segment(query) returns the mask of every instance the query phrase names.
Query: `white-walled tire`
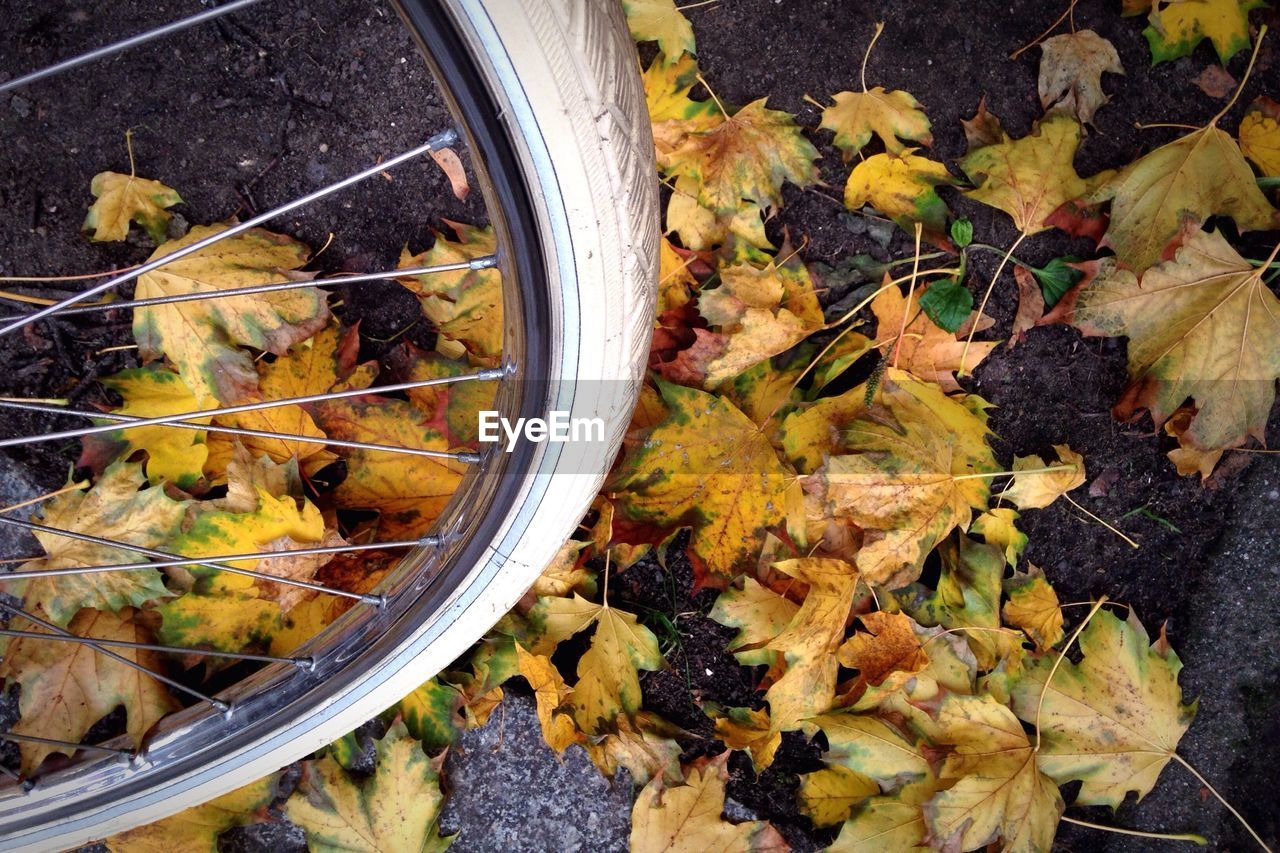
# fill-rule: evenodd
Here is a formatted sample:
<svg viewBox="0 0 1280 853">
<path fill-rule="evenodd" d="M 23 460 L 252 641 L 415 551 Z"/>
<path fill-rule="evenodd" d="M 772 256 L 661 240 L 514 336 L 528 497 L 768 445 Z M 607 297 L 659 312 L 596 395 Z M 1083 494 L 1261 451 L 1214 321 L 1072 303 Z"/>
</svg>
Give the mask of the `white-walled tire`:
<svg viewBox="0 0 1280 853">
<path fill-rule="evenodd" d="M 397 604 L 380 614 L 350 612 L 313 647 L 316 670 L 307 674 L 283 665 L 269 667 L 232 690 L 233 714 L 224 720 L 208 707 L 193 707 L 163 720 L 140 754 L 131 760 L 87 760 L 44 778 L 29 792 L 13 787 L 0 796 L 0 850 L 60 850 L 160 819 L 246 784 L 320 748 L 385 709 L 463 653 L 515 604 L 580 520 L 616 453 L 644 373 L 657 271 L 658 206 L 652 144 L 634 50 L 614 0 L 402 0 L 402 16 L 426 44 L 456 101 L 475 157 L 490 174 L 489 204 L 522 216 L 505 236 L 504 283 L 509 289 L 510 342 L 528 353 L 503 385 L 504 402 L 524 415 L 563 411 L 573 418 L 604 418 L 607 440 L 585 444 L 525 443 L 510 455 L 492 448 L 487 482 L 469 482 L 466 506 L 456 501 L 443 527 L 454 536 L 447 554 L 423 552 L 405 560 L 398 579 L 383 590 Z M 477 505 L 493 507 L 480 522 L 468 517 Z"/>
</svg>

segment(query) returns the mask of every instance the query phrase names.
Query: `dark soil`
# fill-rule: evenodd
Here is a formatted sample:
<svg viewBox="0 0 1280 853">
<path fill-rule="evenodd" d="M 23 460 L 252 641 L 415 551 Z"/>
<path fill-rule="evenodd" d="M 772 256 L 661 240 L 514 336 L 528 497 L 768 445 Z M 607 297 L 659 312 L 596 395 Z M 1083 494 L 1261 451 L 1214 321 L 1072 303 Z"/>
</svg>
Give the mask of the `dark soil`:
<svg viewBox="0 0 1280 853">
<path fill-rule="evenodd" d="M 367 0 L 273 0 L 259 7 L 0 99 L 0 275 L 89 273 L 140 262 L 150 253 L 145 238 L 125 244 L 91 244 L 79 234 L 93 173 L 128 169 L 123 132 L 132 127 L 139 174 L 164 180 L 184 196 L 177 212 L 193 224 L 251 215 L 417 144 L 448 121 L 407 38 L 390 9 Z M 1118 424 L 1109 412 L 1125 383 L 1124 342 L 1085 339 L 1067 327 L 1043 327 L 987 358 L 969 387 L 998 406 L 991 415 L 1002 462 L 1065 442 L 1086 456 L 1091 489 L 1081 503 L 1141 543 L 1137 550 L 1063 503 L 1022 517 L 1031 542 L 1025 557 L 1043 568 L 1065 602 L 1102 594 L 1133 604 L 1152 631 L 1166 621 L 1175 648 L 1190 630 L 1207 631 L 1194 617 L 1208 557 L 1236 516 L 1250 511 L 1235 498 L 1249 456 L 1230 453 L 1208 486 L 1178 476 L 1164 455 L 1171 443 L 1145 423 Z M 911 91 L 926 107 L 934 126 L 933 156 L 952 162 L 965 151 L 960 120 L 972 116 L 982 96 L 1014 137 L 1027 133 L 1040 112 L 1036 91 L 1037 49 L 1011 61 L 1005 55 L 1036 37 L 1061 10 L 995 2 L 938 4 L 824 0 L 737 0 L 687 9 L 697 33 L 701 67 L 722 100 L 742 104 L 762 97 L 816 128 L 820 111 L 804 99 L 856 88 L 863 50 L 876 20 L 887 26 L 867 66 L 867 83 Z M 662 641 L 670 668 L 644 676 L 645 706 L 688 730 L 687 758 L 720 751 L 708 719 L 693 701 L 745 707 L 760 702 L 755 671 L 738 666 L 723 649 L 733 632 L 706 619 L 715 592 L 691 594 L 692 574 L 678 540 L 665 564 L 648 558 L 615 578 L 618 602 L 635 608 Z M 1133 122 L 1203 122 L 1224 104 L 1200 91 L 1193 78 L 1216 60 L 1206 42 L 1189 58 L 1151 68 L 1140 20 L 1121 18 L 1114 0 L 1079 0 L 1074 20 L 1114 42 L 1128 74 L 1103 78 L 1113 103 L 1101 109 L 1075 163 L 1082 176 L 1122 165 L 1179 133 L 1168 129 L 1136 130 Z M 391 269 L 404 242 L 419 250 L 443 217 L 478 222 L 479 203 L 459 204 L 434 165 L 426 161 L 344 192 L 272 225 L 317 247 L 334 238 L 314 266 L 322 271 Z M 42 324 L 22 339 L 0 338 L 0 395 L 69 397 L 78 407 L 102 398 L 95 379 L 136 363 L 131 352 L 97 355 L 102 348 L 129 343 L 128 314 L 124 312 Z M 3 0 L 0 75 L 8 77 L 201 5 L 190 0 L 165 5 L 126 0 L 90 13 L 71 1 Z M 852 256 L 902 257 L 912 250 L 901 232 L 884 248 L 839 202 L 847 170 L 826 131 L 815 131 L 826 188 L 790 188 L 770 233 L 787 233 L 810 262 L 836 266 Z M 1249 741 L 1215 783 L 1272 840 L 1280 815 L 1265 783 L 1275 781 L 1280 692 L 1272 682 L 1249 686 Z M 773 768 L 757 777 L 743 755 L 733 757 L 729 796 L 770 820 L 800 849 L 830 841 L 795 811 L 796 775 L 819 767 L 820 747 L 788 735 Z M 381 354 L 388 339 L 430 334 L 408 327 L 417 311 L 397 284 L 350 287 L 343 297 L 347 322 L 359 320 L 367 352 Z M 15 448 L 10 454 L 49 487 L 61 483 L 79 448 L 68 442 Z M 943 190 L 955 214 L 971 218 L 980 241 L 1006 247 L 1017 235 L 1005 215 Z M 1275 38 L 1264 46 L 1246 92 L 1222 124 L 1233 130 L 1245 105 L 1258 93 L 1280 96 Z M 1089 254 L 1090 244 L 1051 231 L 1022 243 L 1017 256 L 1035 265 L 1068 253 Z M 1247 850 L 1251 843 L 1218 809 L 1211 825 L 1166 827 L 1207 831 L 1216 850 Z M 1013 278 L 1006 273 L 992 296 L 993 336 L 1004 337 L 1017 303 Z M 77 420 L 0 416 L 0 437 L 77 426 Z M 1098 849 L 1098 835 L 1062 826 L 1062 849 Z M 1277 615 L 1242 607 L 1221 616 L 1234 630 Z M 975 253 L 971 283 L 979 291 L 993 272 L 998 256 Z M 1141 820 L 1145 805 L 1089 818 L 1116 823 Z M 1225 679 L 1237 677 L 1225 658 L 1273 651 L 1223 646 Z M 84 285 L 69 283 L 24 290 L 55 298 Z M 1228 66 L 1238 79 L 1248 58 L 1240 54 Z M 1194 726 L 1183 745 L 1195 750 L 1202 731 Z M 1256 12 L 1253 20 L 1277 23 L 1275 12 Z"/>
</svg>

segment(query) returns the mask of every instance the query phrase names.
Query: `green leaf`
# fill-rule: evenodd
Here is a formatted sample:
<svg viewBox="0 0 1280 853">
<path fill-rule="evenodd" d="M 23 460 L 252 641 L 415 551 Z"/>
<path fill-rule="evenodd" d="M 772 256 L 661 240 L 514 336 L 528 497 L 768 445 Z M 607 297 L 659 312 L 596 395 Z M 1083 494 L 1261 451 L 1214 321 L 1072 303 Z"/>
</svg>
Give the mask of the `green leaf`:
<svg viewBox="0 0 1280 853">
<path fill-rule="evenodd" d="M 1084 273 L 1068 264 L 1081 260 L 1075 256 L 1065 256 L 1050 260 L 1043 268 L 1029 268 L 1041 286 L 1046 308 L 1052 308 L 1062 296 L 1083 278 Z"/>
<path fill-rule="evenodd" d="M 952 240 L 958 248 L 962 249 L 970 245 L 973 239 L 973 226 L 971 221 L 967 218 L 961 218 L 954 221 L 950 227 L 950 235 Z"/>
<path fill-rule="evenodd" d="M 920 307 L 935 324 L 948 332 L 955 333 L 968 317 L 973 309 L 973 298 L 971 293 L 960 281 L 953 279 L 944 279 L 933 284 L 922 294 L 919 300 Z"/>
</svg>

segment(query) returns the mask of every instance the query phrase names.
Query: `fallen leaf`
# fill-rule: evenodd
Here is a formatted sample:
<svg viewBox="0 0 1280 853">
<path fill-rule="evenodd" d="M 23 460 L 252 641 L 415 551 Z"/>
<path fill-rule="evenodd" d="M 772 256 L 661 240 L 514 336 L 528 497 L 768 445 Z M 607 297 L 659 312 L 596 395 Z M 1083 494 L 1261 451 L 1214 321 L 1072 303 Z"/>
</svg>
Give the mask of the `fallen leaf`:
<svg viewBox="0 0 1280 853">
<path fill-rule="evenodd" d="M 914 233 L 914 224 L 919 222 L 933 243 L 945 239 L 949 210 L 936 191 L 937 186 L 954 184 L 955 180 L 942 163 L 915 155 L 915 148 L 905 148 L 899 155 L 877 154 L 860 161 L 851 172 L 845 187 L 844 200 L 846 207 L 856 211 L 866 204 L 888 217 L 909 234 Z"/>
<path fill-rule="evenodd" d="M 919 298 L 919 305 L 929 319 L 937 326 L 948 332 L 955 333 L 965 325 L 973 310 L 973 295 L 963 283 L 953 278 L 932 281 Z"/>
<path fill-rule="evenodd" d="M 929 762 L 918 746 L 906 738 L 898 728 L 883 719 L 872 715 L 838 711 L 813 718 L 810 722 L 824 733 L 829 745 L 824 757 L 828 765 L 841 766 L 875 781 L 887 790 L 930 777 L 932 773 Z"/>
<path fill-rule="evenodd" d="M 875 611 L 858 617 L 867 631 L 855 632 L 839 649 L 838 655 L 841 665 L 858 670 L 862 678 L 872 684 L 879 684 L 892 672 L 915 672 L 927 667 L 929 660 L 914 629 L 912 620 L 904 614 Z"/>
<path fill-rule="evenodd" d="M 797 803 L 801 812 L 812 820 L 815 826 L 823 827 L 836 825 L 848 819 L 854 808 L 867 799 L 880 793 L 879 786 L 872 780 L 841 765 L 827 767 L 802 775 L 797 795 Z"/>
<path fill-rule="evenodd" d="M 946 540 L 940 549 L 941 568 L 935 591 L 918 586 L 910 588 L 911 595 L 903 598 L 904 609 L 919 623 L 958 631 L 973 654 L 979 667 L 988 671 L 995 669 L 1001 661 L 1017 655 L 1021 648 L 1016 638 L 1001 630 L 1000 613 L 1002 582 L 1006 564 L 1003 549 L 992 543 L 982 544 L 966 536 Z"/>
<path fill-rule="evenodd" d="M 1083 782 L 1075 804 L 1119 806 L 1131 790 L 1141 799 L 1151 790 L 1195 715 L 1196 703 L 1184 706 L 1177 680 L 1182 664 L 1163 636 L 1150 644 L 1147 633 L 1132 611 L 1125 622 L 1105 610 L 1099 610 L 1079 637 L 1082 661 L 1062 660 L 1046 690 L 1045 685 L 1057 657 L 1043 657 L 1028 667 L 1012 692 L 1013 708 L 1021 719 L 1039 726 L 1042 738 L 1038 755 L 1039 768 L 1062 784 L 1075 779 Z"/>
<path fill-rule="evenodd" d="M 834 132 L 834 142 L 842 151 L 846 161 L 861 150 L 870 140 L 873 133 L 879 137 L 890 157 L 898 157 L 908 150 L 900 140 L 909 140 L 927 147 L 932 145 L 931 125 L 919 102 L 910 94 L 904 91 L 888 91 L 878 86 L 863 92 L 841 92 L 831 96 L 834 103 L 823 111 L 820 127 Z"/>
<path fill-rule="evenodd" d="M 92 231 L 91 239 L 96 242 L 107 241 L 122 241 L 127 238 L 130 221 L 135 222 L 142 226 L 157 245 L 164 241 L 168 223 L 172 216 L 165 209 L 183 201 L 179 194 L 159 181 L 104 170 L 93 177 L 90 189 L 96 200 L 91 206 L 82 227 L 83 231 Z"/>
<path fill-rule="evenodd" d="M 781 202 L 781 187 L 786 180 L 803 187 L 818 182 L 818 172 L 814 163 L 819 152 L 804 138 L 790 113 L 765 108 L 765 98 L 749 104 L 721 123 L 707 130 L 691 133 L 681 146 L 671 153 L 671 168 L 677 174 L 697 181 L 697 198 L 702 205 L 719 214 L 733 213 L 745 198 L 761 207 L 778 206 Z"/>
<path fill-rule="evenodd" d="M 972 150 L 960 162 L 961 169 L 978 186 L 964 195 L 1008 213 L 1021 233 L 1034 234 L 1047 229 L 1046 218 L 1065 202 L 1083 195 L 1088 187 L 1074 169 L 1073 161 L 1082 133 L 1082 126 L 1071 116 L 1052 114 L 1043 119 L 1034 133 L 1016 140 L 1005 138 L 1001 141 Z"/>
<path fill-rule="evenodd" d="M 433 853 L 447 849 L 452 837 L 440 836 L 438 822 L 443 800 L 438 767 L 409 735 L 402 723 L 396 723 L 376 745 L 376 766 L 371 776 L 356 781 L 329 756 L 305 764 L 300 785 L 284 806 L 284 815 L 304 830 L 309 848 L 314 851 L 410 851 Z"/>
<path fill-rule="evenodd" d="M 632 36 L 637 42 L 656 41 L 667 62 L 681 58 L 683 53 L 696 54 L 694 32 L 689 22 L 676 6 L 674 0 L 621 0 Z"/>
<path fill-rule="evenodd" d="M 544 740 L 550 748 L 560 754 L 570 745 L 580 741 L 580 736 L 572 714 L 568 709 L 568 699 L 572 692 L 548 656 L 531 654 L 517 643 L 516 649 L 520 672 L 534 692 L 536 711 Z"/>
<path fill-rule="evenodd" d="M 754 423 L 728 402 L 699 390 L 657 382 L 668 409 L 667 417 L 648 434 L 643 444 L 624 457 L 606 489 L 616 494 L 617 507 L 633 519 L 674 527 L 688 524 L 694 528 L 689 547 L 706 571 L 726 577 L 752 565 L 767 529 L 799 519 L 801 499 L 799 487 L 780 462 L 769 440 Z"/>
<path fill-rule="evenodd" d="M 1172 259 L 1149 269 L 1142 279 L 1108 259 L 1099 262 L 1095 275 L 1081 286 L 1071 322 L 1088 335 L 1128 336 L 1129 389 L 1116 408 L 1117 417 L 1129 417 L 1139 409 L 1148 409 L 1157 426 L 1162 424 L 1191 397 L 1198 411 L 1180 438 L 1203 451 L 1233 446 L 1249 435 L 1261 440 L 1275 396 L 1275 380 L 1280 374 L 1280 352 L 1273 344 L 1280 336 L 1280 302 L 1261 279 L 1264 268 L 1253 268 L 1216 232 L 1205 233 L 1189 223 L 1185 238 Z"/>
<path fill-rule="evenodd" d="M 398 280 L 417 295 L 424 313 L 444 338 L 460 345 L 480 363 L 491 366 L 496 364 L 501 354 L 504 333 L 501 273 L 495 268 L 438 272 L 405 277 Z M 413 256 L 406 249 L 402 251 L 399 268 L 463 263 L 495 254 L 496 238 L 491 227 L 475 227 L 446 220 L 459 239 L 453 242 L 438 232 L 430 250 Z"/>
<path fill-rule="evenodd" d="M 1015 566 L 1020 555 L 1027 545 L 1028 539 L 1026 534 L 1017 529 L 1015 523 L 1020 514 L 1009 507 L 998 507 L 982 513 L 974 521 L 970 528 L 970 532 L 982 535 L 986 543 L 994 545 L 1003 550 L 1006 560 L 1010 566 Z"/>
<path fill-rule="evenodd" d="M 1017 311 L 1011 326 L 1008 347 L 1011 349 L 1024 340 L 1028 330 L 1034 327 L 1045 311 L 1045 302 L 1040 285 L 1031 271 L 1019 265 L 1014 265 L 1014 276 L 1018 288 L 1019 298 Z"/>
<path fill-rule="evenodd" d="M 1151 50 L 1154 65 L 1189 55 L 1204 38 L 1210 39 L 1221 62 L 1225 65 L 1230 58 L 1250 45 L 1248 12 L 1265 4 L 1264 0 L 1156 0 L 1151 5 L 1149 25 L 1143 32 Z"/>
<path fill-rule="evenodd" d="M 1240 151 L 1267 176 L 1280 176 L 1280 103 L 1261 95 L 1253 101 L 1241 121 L 1238 132 Z"/>
<path fill-rule="evenodd" d="M 449 180 L 452 192 L 457 199 L 465 200 L 470 193 L 470 188 L 462 161 L 456 152 L 451 148 L 431 149 L 429 154 Z"/>
<path fill-rule="evenodd" d="M 1059 110 L 1072 114 L 1083 124 L 1091 124 L 1096 110 L 1109 101 L 1101 86 L 1101 75 L 1106 72 L 1124 75 L 1124 70 L 1113 44 L 1092 30 L 1085 29 L 1052 37 L 1041 43 L 1042 54 L 1038 82 L 1041 105 L 1047 112 Z"/>
<path fill-rule="evenodd" d="M 1195 78 L 1196 85 L 1208 96 L 1219 99 L 1226 99 L 1235 89 L 1237 82 L 1226 69 L 1219 65 L 1209 65 Z"/>
<path fill-rule="evenodd" d="M 955 784 L 934 796 L 923 806 L 930 833 L 940 843 L 954 845 L 956 849 L 971 850 L 1001 840 L 1003 850 L 1018 853 L 1049 850 L 1064 806 L 1056 784 L 1037 768 L 1037 754 L 1018 720 L 1010 710 L 990 696 L 945 696 L 936 715 L 944 743 L 954 746 L 954 751 L 944 760 L 939 777 Z"/>
<path fill-rule="evenodd" d="M 274 292 L 205 299 L 141 307 L 134 312 L 133 333 L 144 361 L 167 356 L 201 405 L 212 399 L 230 405 L 255 398 L 259 380 L 250 354 L 244 346 L 283 356 L 289 348 L 315 334 L 330 322 L 325 293 L 310 287 Z M 218 291 L 314 275 L 294 271 L 310 259 L 308 247 L 286 236 L 255 228 L 169 263 L 139 277 L 134 297 L 141 299 Z M 195 226 L 185 237 L 162 244 L 148 260 L 155 260 L 227 229 L 227 225 Z"/>
<path fill-rule="evenodd" d="M 661 778 L 655 778 L 639 793 L 633 806 L 630 848 L 635 853 L 731 853 L 765 851 L 786 851 L 790 848 L 780 834 L 767 822 L 754 820 L 732 825 L 723 818 L 728 752 L 719 757 L 695 763 L 689 770 L 683 785 L 667 786 Z"/>
<path fill-rule="evenodd" d="M 1006 623 L 1022 630 L 1035 642 L 1040 651 L 1047 651 L 1063 639 L 1063 617 L 1057 594 L 1038 568 L 1031 566 L 1027 573 L 1016 573 L 1003 582 L 1004 590 L 1009 599 L 1003 609 L 1003 616 Z"/>
<path fill-rule="evenodd" d="M 679 758 L 684 751 L 675 737 L 688 735 L 650 712 L 641 711 L 632 723 L 624 716 L 615 720 L 617 730 L 588 738 L 584 746 L 588 755 L 599 770 L 612 780 L 620 769 L 628 770 L 633 783 L 642 785 L 659 778 L 675 783 L 683 778 Z"/>
<path fill-rule="evenodd" d="M 1002 143 L 1008 141 L 1008 137 L 1003 128 L 999 118 L 986 109 L 986 96 L 983 94 L 974 116 L 970 119 L 961 119 L 966 141 L 966 154 L 971 154 L 981 148 Z"/>
<path fill-rule="evenodd" d="M 844 823 L 836 840 L 828 849 L 831 853 L 912 853 L 926 848 L 924 842 L 927 832 L 922 807 L 936 789 L 936 780 L 907 785 L 895 795 L 871 797 L 848 822 Z"/>
<path fill-rule="evenodd" d="M 169 498 L 162 487 L 141 488 L 146 484 L 141 465 L 118 461 L 110 466 L 90 489 L 59 494 L 46 505 L 39 521 L 46 526 L 111 539 L 123 544 L 114 548 L 45 532 L 34 532 L 46 556 L 23 563 L 18 569 L 25 572 L 128 563 L 145 562 L 146 558 L 126 545 L 155 548 L 166 544 L 181 530 L 187 504 Z M 22 598 L 24 609 L 41 611 L 51 623 L 66 627 L 83 607 L 117 613 L 127 608 L 171 595 L 156 569 L 143 568 L 127 571 L 59 575 L 7 581 L 0 574 L 0 587 Z"/>
<path fill-rule="evenodd" d="M 877 321 L 875 339 L 879 344 L 888 363 L 920 380 L 937 384 L 945 392 L 961 391 L 955 375 L 962 362 L 965 345 L 955 334 L 939 327 L 920 307 L 921 296 L 915 292 L 908 301 L 897 287 L 888 287 L 880 292 L 870 304 Z M 966 365 L 971 369 L 977 366 L 998 346 L 1000 342 L 975 342 L 969 349 Z"/>
<path fill-rule="evenodd" d="M 232 827 L 253 823 L 256 812 L 265 808 L 275 796 L 277 777 L 273 774 L 201 805 L 186 809 L 173 816 L 114 835 L 102 842 L 114 853 L 174 853 L 177 849 L 187 853 L 218 853 L 218 836 Z"/>
<path fill-rule="evenodd" d="M 1278 214 L 1262 194 L 1234 139 L 1211 124 L 1162 146 L 1126 166 L 1092 192 L 1086 200 L 1093 203 L 1111 200 L 1110 222 L 1101 245 L 1113 248 L 1119 261 L 1131 267 L 1137 276 L 1161 260 L 1170 241 L 1178 235 L 1186 218 L 1204 221 L 1213 215 L 1231 216 L 1241 232 L 1276 228 Z M 1191 1 L 1174 5 L 1200 5 Z"/>
<path fill-rule="evenodd" d="M 127 732 L 136 748 L 149 729 L 160 719 L 179 707 L 160 681 L 83 643 L 40 640 L 32 637 L 11 638 L 0 663 L 0 677 L 21 687 L 18 703 L 19 720 L 9 729 L 15 734 L 78 743 L 101 718 L 123 705 L 127 716 Z M 155 642 L 140 620 L 140 611 L 123 607 L 118 614 L 86 608 L 79 611 L 66 628 L 72 634 L 89 639 L 147 643 Z M 18 742 L 22 773 L 29 776 L 52 753 L 75 754 L 75 749 L 30 741 Z M 149 671 L 164 672 L 166 664 L 162 655 L 145 649 L 111 646 L 112 653 Z M 19 618 L 10 626 L 37 633 L 52 633 L 40 626 Z"/>
<path fill-rule="evenodd" d="M 1083 457 L 1065 445 L 1053 445 L 1058 458 L 1054 463 L 1047 463 L 1037 455 L 1015 457 L 1012 484 L 1001 493 L 1002 499 L 1010 501 L 1023 510 L 1047 507 L 1059 497 L 1083 484 L 1086 476 Z M 1064 470 L 1045 471 L 1040 469 L 1064 467 Z"/>
<path fill-rule="evenodd" d="M 764 646 L 784 631 L 793 620 L 800 609 L 800 605 L 764 586 L 750 576 L 745 576 L 741 590 L 733 587 L 721 592 L 708 616 L 721 625 L 740 629 L 727 648 L 742 665 L 771 664 L 776 653 Z"/>
<path fill-rule="evenodd" d="M 420 685 L 396 704 L 393 709 L 401 718 L 409 734 L 423 743 L 425 748 L 433 750 L 443 749 L 451 746 L 464 729 L 464 722 L 461 712 L 466 699 L 461 690 L 454 685 L 443 681 L 437 676 Z"/>
<path fill-rule="evenodd" d="M 664 170 L 671 167 L 670 154 L 681 146 L 690 133 L 705 131 L 723 122 L 724 116 L 712 100 L 696 101 L 689 97 L 690 90 L 700 83 L 697 62 L 690 54 L 684 54 L 674 61 L 661 54 L 651 63 L 642 76 L 646 97 L 646 103 L 652 127 L 658 165 Z"/>
</svg>

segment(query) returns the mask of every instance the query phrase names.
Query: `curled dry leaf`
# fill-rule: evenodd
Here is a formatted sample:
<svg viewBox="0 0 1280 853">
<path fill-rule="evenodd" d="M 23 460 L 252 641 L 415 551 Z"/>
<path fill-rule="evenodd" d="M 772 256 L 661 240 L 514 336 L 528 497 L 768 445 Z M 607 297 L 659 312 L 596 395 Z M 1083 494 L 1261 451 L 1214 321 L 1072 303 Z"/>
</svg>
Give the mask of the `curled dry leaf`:
<svg viewBox="0 0 1280 853">
<path fill-rule="evenodd" d="M 475 270 L 469 269 L 412 276 L 398 280 L 418 296 L 425 315 L 435 324 L 443 338 L 454 343 L 480 363 L 494 366 L 501 354 L 503 331 L 503 304 L 500 272 L 495 268 Z M 493 255 L 496 249 L 496 239 L 491 227 L 475 227 L 445 220 L 457 234 L 458 241 L 448 240 L 439 232 L 430 250 L 411 256 L 407 249 L 402 251 L 398 267 L 431 266 L 468 262 L 477 258 Z M 446 351 L 446 355 L 459 356 L 462 352 Z"/>
<path fill-rule="evenodd" d="M 454 196 L 460 200 L 465 200 L 470 193 L 470 187 L 462 161 L 455 150 L 451 148 L 442 148 L 429 151 L 431 157 L 448 178 Z"/>
<path fill-rule="evenodd" d="M 1052 37 L 1041 43 L 1042 54 L 1038 82 L 1041 105 L 1047 111 L 1061 110 L 1074 115 L 1083 124 L 1092 124 L 1094 113 L 1109 100 L 1101 88 L 1101 77 L 1104 72 L 1125 74 L 1120 59 L 1112 43 L 1091 30 L 1086 29 Z"/>
<path fill-rule="evenodd" d="M 1012 348 L 1025 339 L 1027 330 L 1035 326 L 1044 313 L 1045 307 L 1044 297 L 1040 286 L 1031 272 L 1020 265 L 1014 265 L 1014 275 L 1019 295 L 1018 308 L 1010 330 L 1009 348 Z"/>
</svg>

